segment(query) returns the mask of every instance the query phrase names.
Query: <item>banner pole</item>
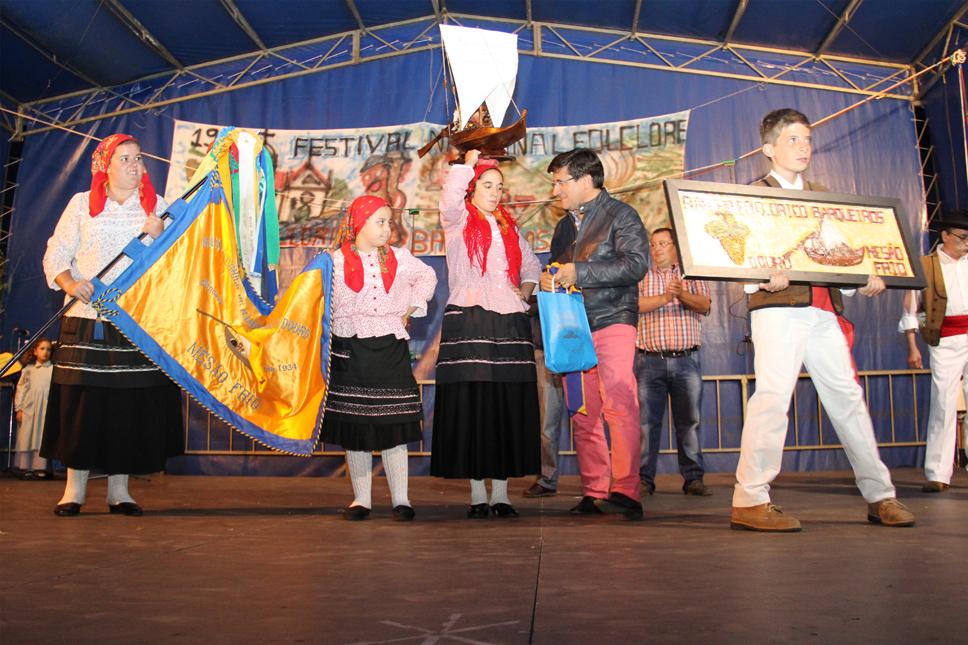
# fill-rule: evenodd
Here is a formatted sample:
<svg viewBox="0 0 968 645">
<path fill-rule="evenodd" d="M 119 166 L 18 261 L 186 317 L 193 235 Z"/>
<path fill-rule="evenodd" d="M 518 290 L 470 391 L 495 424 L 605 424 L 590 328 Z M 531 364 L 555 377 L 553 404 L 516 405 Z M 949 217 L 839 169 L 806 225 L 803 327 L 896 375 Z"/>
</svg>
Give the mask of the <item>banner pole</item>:
<svg viewBox="0 0 968 645">
<path fill-rule="evenodd" d="M 968 185 L 968 93 L 966 90 L 964 63 L 957 65 L 957 72 L 959 81 L 962 135 L 962 140 L 965 165 L 965 175 L 966 185 Z"/>
<path fill-rule="evenodd" d="M 79 300 L 74 296 L 65 304 L 26 342 L 0 370 L 0 378 L 28 351 L 38 339 L 43 337 L 48 330 Z M 106 275 L 125 255 L 122 251 L 93 277 L 99 279 Z M 208 178 L 207 175 L 185 192 L 179 199 L 186 199 L 196 192 Z M 147 233 L 141 232 L 136 239 L 142 240 L 146 237 Z M 171 219 L 167 211 L 161 215 L 162 219 Z"/>
</svg>

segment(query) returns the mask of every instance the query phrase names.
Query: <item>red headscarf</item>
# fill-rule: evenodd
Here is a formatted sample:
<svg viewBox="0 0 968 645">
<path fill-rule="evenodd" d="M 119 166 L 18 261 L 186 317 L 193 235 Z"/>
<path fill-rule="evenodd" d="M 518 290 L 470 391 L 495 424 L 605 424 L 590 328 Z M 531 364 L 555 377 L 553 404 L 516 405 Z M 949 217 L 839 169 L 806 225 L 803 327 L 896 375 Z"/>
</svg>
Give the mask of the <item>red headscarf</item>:
<svg viewBox="0 0 968 645">
<path fill-rule="evenodd" d="M 389 205 L 387 201 L 379 196 L 365 195 L 354 200 L 351 205 L 340 235 L 341 242 L 340 247 L 344 260 L 344 280 L 347 286 L 355 292 L 360 292 L 364 285 L 364 275 L 362 261 L 355 245 L 355 240 L 368 218 L 380 208 Z M 378 256 L 382 278 L 387 294 L 393 283 L 397 267 L 397 261 L 391 248 L 386 245 L 378 248 Z"/>
<path fill-rule="evenodd" d="M 92 155 L 92 179 L 89 203 L 89 212 L 91 217 L 95 217 L 104 210 L 107 198 L 108 166 L 116 148 L 121 144 L 128 142 L 140 143 L 130 135 L 118 133 L 110 135 L 101 141 Z M 157 196 L 147 172 L 142 175 L 139 187 L 139 200 L 147 215 L 151 215 L 154 211 L 157 203 Z"/>
<path fill-rule="evenodd" d="M 469 184 L 465 204 L 469 214 L 464 227 L 463 236 L 471 264 L 477 263 L 481 268 L 482 275 L 486 272 L 487 256 L 491 242 L 491 229 L 485 217 L 474 205 L 471 199 L 477 182 L 483 173 L 489 170 L 496 170 L 500 173 L 496 161 L 486 160 L 478 163 L 474 169 L 474 176 Z M 498 224 L 504 245 L 508 268 L 508 278 L 515 287 L 520 286 L 520 272 L 522 260 L 517 223 L 499 203 L 493 215 Z"/>
</svg>

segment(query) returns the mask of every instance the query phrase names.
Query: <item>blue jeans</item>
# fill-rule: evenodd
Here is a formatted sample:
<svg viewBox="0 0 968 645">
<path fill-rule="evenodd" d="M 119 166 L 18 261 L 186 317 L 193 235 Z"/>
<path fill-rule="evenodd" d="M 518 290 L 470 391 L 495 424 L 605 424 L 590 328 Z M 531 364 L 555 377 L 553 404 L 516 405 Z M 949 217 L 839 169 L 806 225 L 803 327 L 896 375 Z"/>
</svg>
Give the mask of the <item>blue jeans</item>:
<svg viewBox="0 0 968 645">
<path fill-rule="evenodd" d="M 559 443 L 563 424 L 567 425 L 568 418 L 565 406 L 563 386 L 561 375 L 555 374 L 547 370 L 544 364 L 543 353 L 536 353 L 538 368 L 544 378 L 539 378 L 539 394 L 541 401 L 542 412 L 541 435 L 541 474 L 536 480 L 539 485 L 550 490 L 557 490 L 558 474 Z"/>
<path fill-rule="evenodd" d="M 701 367 L 697 351 L 681 357 L 664 358 L 637 349 L 635 364 L 639 403 L 642 444 L 640 467 L 640 480 L 654 491 L 660 441 L 667 404 L 667 400 L 671 398 L 672 421 L 676 431 L 679 469 L 685 481 L 684 487 L 694 480 L 702 480 L 704 472 L 699 431 L 702 390 Z"/>
</svg>

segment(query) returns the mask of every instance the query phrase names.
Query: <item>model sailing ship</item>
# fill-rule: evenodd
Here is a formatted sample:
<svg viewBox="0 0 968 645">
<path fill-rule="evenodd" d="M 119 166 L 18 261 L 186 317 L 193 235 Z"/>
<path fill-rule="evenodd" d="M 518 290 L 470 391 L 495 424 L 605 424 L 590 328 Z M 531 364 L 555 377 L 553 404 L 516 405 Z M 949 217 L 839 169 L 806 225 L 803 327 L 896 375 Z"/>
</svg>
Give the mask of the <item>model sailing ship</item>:
<svg viewBox="0 0 968 645">
<path fill-rule="evenodd" d="M 814 262 L 822 265 L 833 266 L 854 266 L 859 264 L 863 261 L 865 253 L 865 247 L 853 248 L 834 224 L 823 217 L 819 229 L 804 240 L 802 246 L 804 253 Z"/>
<path fill-rule="evenodd" d="M 516 122 L 501 128 L 508 108 L 512 103 L 518 65 L 517 34 L 448 25 L 440 25 L 443 47 L 448 64 L 450 87 L 455 90 L 456 109 L 451 123 L 417 152 L 423 158 L 443 137 L 462 154 L 474 149 L 481 150 L 482 157 L 503 160 L 514 158 L 507 154 L 507 148 L 525 136 L 527 109 L 520 112 Z"/>
</svg>

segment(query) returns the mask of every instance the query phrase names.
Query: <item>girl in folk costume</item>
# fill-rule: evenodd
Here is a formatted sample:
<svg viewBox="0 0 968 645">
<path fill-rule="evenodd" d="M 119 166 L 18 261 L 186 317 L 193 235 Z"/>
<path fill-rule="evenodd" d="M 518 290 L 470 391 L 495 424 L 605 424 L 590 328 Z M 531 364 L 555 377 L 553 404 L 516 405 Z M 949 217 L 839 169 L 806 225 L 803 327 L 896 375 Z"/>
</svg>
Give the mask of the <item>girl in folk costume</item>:
<svg viewBox="0 0 968 645">
<path fill-rule="evenodd" d="M 503 176 L 495 164 L 476 164 L 480 151 L 470 151 L 464 164 L 454 165 L 447 176 L 440 201 L 440 220 L 445 232 L 450 296 L 444 313 L 436 375 L 436 392 L 431 472 L 434 476 L 471 479 L 471 503 L 468 518 L 517 517 L 507 495 L 507 478 L 534 474 L 540 470 L 540 437 L 534 349 L 526 302 L 540 278 L 540 264 L 512 217 L 499 204 L 503 190 Z M 489 505 L 484 478 L 493 479 Z"/>
<path fill-rule="evenodd" d="M 52 373 L 51 352 L 51 342 L 43 337 L 35 343 L 32 350 L 31 363 L 24 367 L 17 386 L 14 404 L 18 425 L 15 466 L 23 472 L 25 478 L 36 479 L 45 479 L 49 476 L 47 470 L 47 460 L 39 456 Z"/>
<path fill-rule="evenodd" d="M 68 467 L 66 491 L 54 511 L 59 516 L 76 516 L 85 501 L 89 470 L 102 469 L 108 474 L 107 501 L 111 514 L 142 515 L 142 510 L 128 492 L 128 475 L 163 471 L 167 457 L 182 453 L 183 433 L 179 391 L 162 371 L 147 361 L 108 321 L 101 319 L 89 302 L 93 292 L 92 279 L 142 232 L 153 239 L 162 233 L 164 226 L 160 216 L 168 205 L 155 192 L 145 169 L 139 143 L 128 134 L 114 134 L 103 140 L 92 155 L 92 190 L 74 195 L 60 217 L 42 262 L 49 286 L 78 299 L 61 320 L 57 363 L 53 370 L 41 455 L 59 460 Z M 101 279 L 109 285 L 130 262 L 125 258 Z"/>
<path fill-rule="evenodd" d="M 422 402 L 412 371 L 406 326 L 411 316 L 424 316 L 437 283 L 434 271 L 404 248 L 389 247 L 391 208 L 383 198 L 365 195 L 353 201 L 334 250 L 333 333 L 331 352 L 330 382 L 322 433 L 323 442 L 344 446 L 354 495 L 352 504 L 341 511 L 346 520 L 363 520 L 369 515 L 372 504 L 372 451 L 381 451 L 391 495 L 393 519 L 410 522 L 415 514 L 408 498 L 408 460 L 407 443 L 421 439 Z"/>
</svg>

